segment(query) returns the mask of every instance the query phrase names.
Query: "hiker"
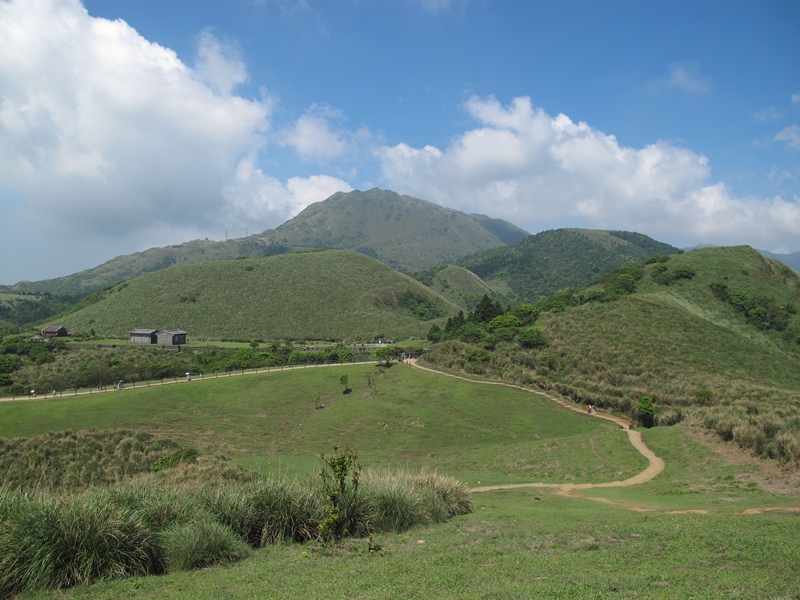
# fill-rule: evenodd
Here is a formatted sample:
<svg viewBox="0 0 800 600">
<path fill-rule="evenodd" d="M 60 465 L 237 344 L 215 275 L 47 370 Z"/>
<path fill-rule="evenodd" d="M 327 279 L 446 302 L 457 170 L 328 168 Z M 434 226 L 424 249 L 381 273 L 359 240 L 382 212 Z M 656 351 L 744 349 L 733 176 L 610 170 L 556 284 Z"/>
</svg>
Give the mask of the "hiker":
<svg viewBox="0 0 800 600">
<path fill-rule="evenodd" d="M 30 394 L 31 398 L 35 398 L 35 390 L 33 389 L 31 389 Z"/>
</svg>

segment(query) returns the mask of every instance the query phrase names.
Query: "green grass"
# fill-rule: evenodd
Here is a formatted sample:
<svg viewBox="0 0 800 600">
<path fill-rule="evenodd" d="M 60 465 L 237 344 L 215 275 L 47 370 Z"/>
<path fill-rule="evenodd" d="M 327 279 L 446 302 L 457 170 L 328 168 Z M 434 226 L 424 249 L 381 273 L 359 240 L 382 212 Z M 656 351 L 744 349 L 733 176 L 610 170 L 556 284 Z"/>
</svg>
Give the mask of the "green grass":
<svg viewBox="0 0 800 600">
<path fill-rule="evenodd" d="M 124 428 L 158 434 L 183 445 L 231 457 L 238 463 L 270 474 L 305 475 L 317 470 L 319 454 L 335 444 L 356 448 L 365 463 L 373 468 L 414 466 L 434 468 L 475 485 L 536 479 L 551 481 L 602 481 L 630 475 L 645 467 L 647 462 L 630 447 L 624 434 L 606 422 L 567 412 L 539 395 L 515 389 L 458 382 L 396 363 L 392 368 L 379 370 L 373 365 L 288 370 L 198 381 L 33 402 L 0 403 L 0 436 L 21 437 L 65 430 Z M 344 395 L 338 378 L 347 373 L 352 391 Z M 601 456 L 590 463 L 581 460 L 582 455 Z"/>
<path fill-rule="evenodd" d="M 408 295 L 424 300 L 441 315 L 454 314 L 459 309 L 418 282 L 377 261 L 350 251 L 324 251 L 186 265 L 150 273 L 118 284 L 100 294 L 99 299 L 78 311 L 58 318 L 70 332 L 88 334 L 92 329 L 99 337 L 124 337 L 134 328 L 183 329 L 194 342 L 215 339 L 294 339 L 341 340 L 370 339 L 374 336 L 401 337 L 425 335 L 430 326 L 430 321 L 420 321 L 402 303 Z"/>
<path fill-rule="evenodd" d="M 767 260 L 750 247 L 701 249 L 670 257 L 666 262 L 641 266 L 643 276 L 636 283 L 636 292 L 610 301 L 580 302 L 603 285 L 562 295 L 565 309 L 541 312 L 538 325 L 546 342 L 545 347 L 526 349 L 515 339 L 500 340 L 486 361 L 470 361 L 475 345 L 454 341 L 433 345 L 423 358 L 439 368 L 550 389 L 581 404 L 590 403 L 637 418 L 637 404 L 643 396 L 651 396 L 656 406 L 656 423 L 697 422 L 756 454 L 800 465 L 800 347 L 792 337 L 800 334 L 800 316 L 792 312 L 786 331 L 758 329 L 728 303 L 716 298 L 709 285 L 723 280 L 731 291 L 742 290 L 752 297 L 767 297 L 779 306 L 800 307 L 800 278 L 779 262 Z M 696 276 L 661 286 L 653 277 L 655 267 L 675 268 L 686 264 Z"/>
<path fill-rule="evenodd" d="M 759 464 L 738 461 L 734 466 L 694 441 L 685 428 L 678 426 L 643 431 L 644 440 L 666 463 L 666 470 L 650 483 L 636 487 L 580 490 L 568 499 L 547 488 L 527 488 L 471 494 L 475 512 L 437 525 L 419 525 L 407 532 L 379 534 L 369 547 L 365 541 L 346 542 L 326 552 L 312 552 L 308 545 L 280 544 L 258 549 L 252 557 L 232 565 L 205 570 L 103 582 L 56 593 L 25 593 L 22 598 L 241 598 L 264 597 L 321 598 L 628 598 L 791 598 L 800 593 L 797 513 L 741 514 L 750 507 L 800 506 L 800 488 L 787 482 L 781 492 L 765 485 Z M 623 433 L 601 420 L 563 409 L 533 393 L 455 380 L 397 365 L 379 375 L 374 367 L 310 369 L 211 380 L 91 397 L 0 405 L 2 434 L 29 435 L 48 428 L 59 430 L 69 421 L 100 427 L 136 427 L 174 437 L 188 436 L 211 452 L 226 451 L 240 463 L 258 465 L 263 471 L 291 475 L 318 471 L 318 453 L 337 443 L 355 447 L 367 468 L 403 465 L 413 471 L 427 466 L 475 485 L 539 480 L 573 482 L 622 480 L 647 464 L 630 447 Z M 337 379 L 347 371 L 354 392 L 343 395 Z M 669 513 L 704 509 L 708 514 Z M 391 484 L 381 497 L 392 496 Z"/>
<path fill-rule="evenodd" d="M 252 559 L 221 569 L 105 583 L 64 592 L 66 598 L 241 598 L 264 597 L 316 598 L 634 598 L 794 598 L 800 591 L 798 575 L 797 514 L 738 515 L 744 505 L 730 505 L 730 492 L 706 487 L 690 500 L 668 492 L 678 482 L 692 481 L 696 474 L 728 469 L 721 460 L 688 440 L 679 428 L 671 428 L 661 443 L 673 448 L 676 462 L 660 491 L 648 495 L 652 510 L 645 513 L 587 500 L 562 498 L 546 490 L 521 489 L 472 495 L 476 512 L 433 527 L 421 527 L 405 533 L 378 536 L 381 553 L 365 554 L 363 544 L 342 545 L 337 552 L 324 555 L 311 553 L 306 546 L 277 546 L 260 549 Z M 753 502 L 785 503 L 791 499 L 798 505 L 798 494 L 778 496 L 759 490 L 752 492 Z M 711 505 L 711 514 L 671 514 L 667 511 Z M 55 598 L 55 594 L 27 595 L 23 598 Z M 692 465 L 698 458 L 703 463 L 699 468 Z"/>
</svg>

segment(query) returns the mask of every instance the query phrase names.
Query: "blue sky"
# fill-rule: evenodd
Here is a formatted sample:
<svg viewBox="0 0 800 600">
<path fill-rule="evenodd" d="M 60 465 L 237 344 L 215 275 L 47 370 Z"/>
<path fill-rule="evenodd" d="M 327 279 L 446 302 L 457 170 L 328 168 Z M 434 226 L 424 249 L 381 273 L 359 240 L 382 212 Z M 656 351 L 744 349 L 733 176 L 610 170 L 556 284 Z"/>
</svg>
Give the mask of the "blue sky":
<svg viewBox="0 0 800 600">
<path fill-rule="evenodd" d="M 231 0 L 227 2 L 107 0 L 0 0 L 0 266 L 0 284 L 68 275 L 123 254 L 198 238 L 240 237 L 280 225 L 307 206 L 336 192 L 380 186 L 453 208 L 506 219 L 531 232 L 561 227 L 634 230 L 679 246 L 745 244 L 777 252 L 800 251 L 800 3 L 788 0 L 683 2 L 567 0 L 555 2 L 477 0 Z"/>
</svg>

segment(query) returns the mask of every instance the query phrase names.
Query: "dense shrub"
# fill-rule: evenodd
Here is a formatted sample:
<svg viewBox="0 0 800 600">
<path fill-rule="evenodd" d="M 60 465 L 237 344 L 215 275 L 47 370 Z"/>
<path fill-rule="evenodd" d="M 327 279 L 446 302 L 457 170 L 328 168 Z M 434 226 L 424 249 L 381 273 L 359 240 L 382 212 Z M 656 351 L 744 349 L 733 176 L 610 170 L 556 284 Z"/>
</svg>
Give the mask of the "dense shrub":
<svg viewBox="0 0 800 600">
<path fill-rule="evenodd" d="M 236 562 L 252 554 L 250 546 L 228 527 L 219 523 L 212 522 L 201 522 L 185 525 L 175 525 L 167 528 L 158 536 L 163 552 L 167 572 L 183 571 L 209 567 L 218 564 Z"/>
<path fill-rule="evenodd" d="M 4 494 L 0 500 L 6 506 L 1 510 L 4 516 L 0 530 L 0 596 L 5 596 L 27 589 L 68 587 L 102 580 L 164 572 L 163 560 L 154 534 L 137 512 L 110 502 L 101 493 L 64 499 L 42 496 L 31 498 L 25 496 Z"/>
</svg>

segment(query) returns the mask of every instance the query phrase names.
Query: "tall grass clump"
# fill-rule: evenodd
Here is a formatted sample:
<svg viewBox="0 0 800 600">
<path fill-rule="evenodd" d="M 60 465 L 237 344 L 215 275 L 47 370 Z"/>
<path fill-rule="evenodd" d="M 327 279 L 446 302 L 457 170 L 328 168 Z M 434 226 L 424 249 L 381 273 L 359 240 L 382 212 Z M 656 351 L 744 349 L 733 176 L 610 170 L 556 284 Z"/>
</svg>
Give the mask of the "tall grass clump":
<svg viewBox="0 0 800 600">
<path fill-rule="evenodd" d="M 204 568 L 220 564 L 235 562 L 247 557 L 252 553 L 250 546 L 228 526 L 212 521 L 180 525 L 173 525 L 161 532 L 159 536 L 167 572 L 173 572 Z"/>
<path fill-rule="evenodd" d="M 206 518 L 205 510 L 195 497 L 171 487 L 159 487 L 144 485 L 127 485 L 104 492 L 109 502 L 128 510 L 136 512 L 147 526 L 155 530 L 162 530 L 175 525 L 183 525 Z"/>
<path fill-rule="evenodd" d="M 47 489 L 75 489 L 119 483 L 139 474 L 150 471 L 154 463 L 167 453 L 177 451 L 179 447 L 176 442 L 166 439 L 157 439 L 148 433 L 123 430 L 87 430 L 75 432 L 68 430 L 60 432 L 52 432 L 30 438 L 0 438 L 0 470 L 3 474 L 3 485 L 8 489 L 36 490 Z"/>
<path fill-rule="evenodd" d="M 402 471 L 394 473 L 366 473 L 363 484 L 363 493 L 370 515 L 371 531 L 380 532 L 401 532 L 416 526 L 444 522 L 452 517 L 471 513 L 473 509 L 466 486 L 454 478 L 427 471 L 416 473 Z"/>
<path fill-rule="evenodd" d="M 4 597 L 24 590 L 44 588 L 61 588 L 90 583 L 103 579 L 115 579 L 129 576 L 162 573 L 165 569 L 154 532 L 144 522 L 136 511 L 108 502 L 104 495 L 94 494 L 63 498 L 45 495 L 33 497 L 21 494 L 4 494 L 0 535 L 0 596 Z"/>
<path fill-rule="evenodd" d="M 224 486 L 204 492 L 200 500 L 207 511 L 216 521 L 229 527 L 254 548 L 285 541 L 303 542 L 316 538 L 322 516 L 321 499 L 301 484 L 288 481 L 260 480 L 244 484 Z"/>
</svg>

